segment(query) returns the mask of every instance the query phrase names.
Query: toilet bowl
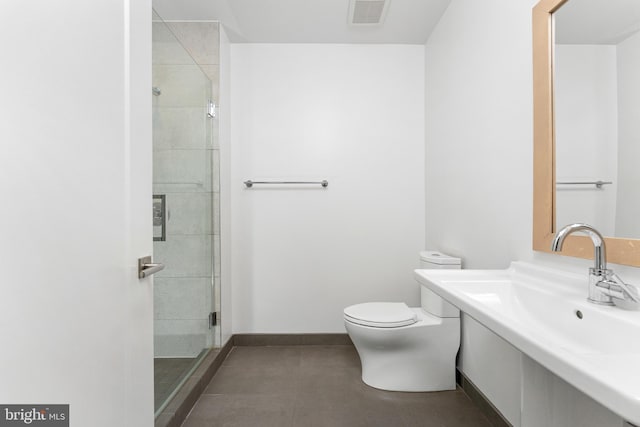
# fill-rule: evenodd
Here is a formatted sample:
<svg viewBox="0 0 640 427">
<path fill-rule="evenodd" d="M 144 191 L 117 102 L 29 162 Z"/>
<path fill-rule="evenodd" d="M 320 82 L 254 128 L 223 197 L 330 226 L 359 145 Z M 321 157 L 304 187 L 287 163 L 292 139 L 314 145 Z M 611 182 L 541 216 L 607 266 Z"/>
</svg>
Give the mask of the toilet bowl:
<svg viewBox="0 0 640 427">
<path fill-rule="evenodd" d="M 404 303 L 394 302 L 375 302 L 352 305 L 344 309 L 344 319 L 345 327 L 360 357 L 362 368 L 362 378 L 365 383 L 375 388 L 392 391 L 422 392 L 455 389 L 455 360 L 460 342 L 460 327 L 459 310 L 425 287 L 421 287 L 421 307 L 411 308 Z M 420 268 L 460 268 L 460 259 L 447 256 L 438 252 L 420 252 Z"/>
</svg>

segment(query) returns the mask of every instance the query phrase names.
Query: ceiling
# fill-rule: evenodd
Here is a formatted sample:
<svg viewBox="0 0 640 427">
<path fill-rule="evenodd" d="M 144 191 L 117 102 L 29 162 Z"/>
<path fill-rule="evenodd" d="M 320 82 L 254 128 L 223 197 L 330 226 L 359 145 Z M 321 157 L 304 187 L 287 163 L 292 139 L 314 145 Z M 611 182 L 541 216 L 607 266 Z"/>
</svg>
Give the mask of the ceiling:
<svg viewBox="0 0 640 427">
<path fill-rule="evenodd" d="M 385 44 L 424 44 L 449 4 L 452 0 L 390 0 L 385 21 L 382 25 L 368 26 L 357 26 L 348 24 L 349 0 L 153 0 L 154 8 L 164 20 L 218 20 L 224 25 L 231 42 L 238 43 L 362 43 Z"/>
<path fill-rule="evenodd" d="M 556 38 L 556 43 L 567 44 L 616 44 L 640 30 L 640 0 L 609 0 L 605 1 L 599 0 L 570 0 L 561 7 L 554 15 Z"/>
</svg>

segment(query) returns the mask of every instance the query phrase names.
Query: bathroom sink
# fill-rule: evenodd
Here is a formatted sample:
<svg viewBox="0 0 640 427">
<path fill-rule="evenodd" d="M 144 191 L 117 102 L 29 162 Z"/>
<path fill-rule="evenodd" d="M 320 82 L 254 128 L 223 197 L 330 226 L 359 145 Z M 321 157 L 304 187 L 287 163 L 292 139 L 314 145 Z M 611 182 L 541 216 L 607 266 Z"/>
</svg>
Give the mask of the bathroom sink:
<svg viewBox="0 0 640 427">
<path fill-rule="evenodd" d="M 415 277 L 419 282 L 500 336 L 515 347 L 566 381 L 619 415 L 635 424 L 640 424 L 640 326 L 640 311 L 597 305 L 587 302 L 587 273 L 580 275 L 522 262 L 514 262 L 507 270 L 415 270 Z"/>
</svg>

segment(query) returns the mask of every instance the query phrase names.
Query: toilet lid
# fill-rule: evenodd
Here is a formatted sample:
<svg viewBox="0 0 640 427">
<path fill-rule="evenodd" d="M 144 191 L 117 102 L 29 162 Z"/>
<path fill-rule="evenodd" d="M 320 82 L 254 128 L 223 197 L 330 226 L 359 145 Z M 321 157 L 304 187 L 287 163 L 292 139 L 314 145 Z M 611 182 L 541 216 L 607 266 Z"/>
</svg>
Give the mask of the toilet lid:
<svg viewBox="0 0 640 427">
<path fill-rule="evenodd" d="M 404 303 L 380 302 L 366 303 L 353 305 L 344 309 L 345 320 L 364 326 L 381 327 L 391 328 L 411 325 L 417 321 L 417 315 Z"/>
</svg>

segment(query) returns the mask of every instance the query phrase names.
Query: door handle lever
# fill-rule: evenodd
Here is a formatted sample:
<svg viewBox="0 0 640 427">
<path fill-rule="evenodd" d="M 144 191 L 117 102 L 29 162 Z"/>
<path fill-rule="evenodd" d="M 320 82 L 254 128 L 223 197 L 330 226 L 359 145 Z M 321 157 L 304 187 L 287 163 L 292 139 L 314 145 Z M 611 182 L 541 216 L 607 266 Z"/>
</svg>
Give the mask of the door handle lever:
<svg viewBox="0 0 640 427">
<path fill-rule="evenodd" d="M 147 256 L 138 259 L 138 278 L 141 279 L 151 276 L 151 275 L 164 269 L 165 268 L 164 264 L 160 263 L 152 263 L 152 256 Z"/>
</svg>

